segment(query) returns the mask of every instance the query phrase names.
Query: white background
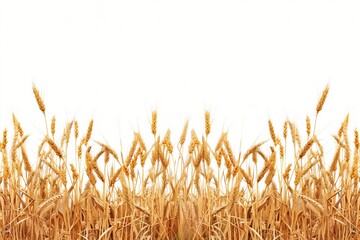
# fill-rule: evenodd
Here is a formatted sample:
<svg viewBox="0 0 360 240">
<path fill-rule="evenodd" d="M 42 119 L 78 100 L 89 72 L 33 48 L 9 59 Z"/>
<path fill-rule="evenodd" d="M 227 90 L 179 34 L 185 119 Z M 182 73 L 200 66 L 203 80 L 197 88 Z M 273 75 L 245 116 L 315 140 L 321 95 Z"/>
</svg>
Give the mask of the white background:
<svg viewBox="0 0 360 240">
<path fill-rule="evenodd" d="M 235 151 L 244 150 L 254 143 L 268 138 L 267 119 L 272 119 L 277 133 L 281 134 L 283 121 L 288 117 L 304 129 L 306 113 L 314 120 L 316 103 L 324 87 L 329 83 L 330 91 L 326 104 L 319 117 L 317 133 L 330 152 L 333 146 L 331 134 L 335 133 L 348 112 L 350 112 L 350 130 L 360 126 L 360 100 L 358 84 L 360 77 L 360 5 L 358 1 L 256 1 L 220 2 L 194 1 L 183 2 L 57 1 L 0 1 L 0 125 L 1 131 L 6 127 L 11 130 L 11 112 L 16 114 L 26 133 L 31 135 L 28 141 L 37 144 L 45 133 L 43 120 L 32 93 L 32 83 L 36 84 L 46 104 L 48 120 L 55 114 L 58 121 L 58 137 L 62 132 L 65 122 L 77 117 L 83 134 L 91 118 L 94 118 L 94 136 L 96 140 L 106 141 L 119 150 L 120 139 L 124 148 L 128 148 L 132 140 L 132 131 L 139 131 L 151 142 L 150 121 L 152 110 L 158 110 L 160 134 L 164 134 L 168 127 L 172 130 L 172 141 L 177 142 L 184 122 L 188 117 L 191 128 L 195 128 L 199 135 L 203 133 L 204 111 L 210 110 L 213 122 L 211 141 L 216 141 L 222 130 L 228 130 Z"/>
</svg>

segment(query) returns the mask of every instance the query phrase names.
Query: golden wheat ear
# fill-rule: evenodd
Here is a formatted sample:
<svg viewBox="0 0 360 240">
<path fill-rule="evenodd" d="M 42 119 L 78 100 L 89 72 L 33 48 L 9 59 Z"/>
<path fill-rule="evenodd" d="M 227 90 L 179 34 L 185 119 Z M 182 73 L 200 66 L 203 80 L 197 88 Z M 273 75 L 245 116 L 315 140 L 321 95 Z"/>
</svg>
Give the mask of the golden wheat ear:
<svg viewBox="0 0 360 240">
<path fill-rule="evenodd" d="M 152 115 L 151 126 L 151 131 L 154 136 L 156 136 L 157 130 L 157 113 L 156 111 L 152 111 Z"/>
<path fill-rule="evenodd" d="M 322 109 L 328 94 L 329 90 L 329 85 L 327 85 L 323 91 L 321 96 L 318 102 L 316 109 L 316 114 L 318 114 Z"/>
<path fill-rule="evenodd" d="M 45 109 L 46 111 L 45 105 L 42 98 L 41 97 L 39 92 L 38 89 L 37 89 L 35 84 L 32 85 L 33 92 L 39 108 L 41 112 L 43 112 L 44 115 L 45 113 Z"/>
<path fill-rule="evenodd" d="M 205 133 L 207 137 L 210 133 L 211 129 L 210 114 L 210 113 L 211 112 L 207 111 L 205 113 Z"/>
</svg>

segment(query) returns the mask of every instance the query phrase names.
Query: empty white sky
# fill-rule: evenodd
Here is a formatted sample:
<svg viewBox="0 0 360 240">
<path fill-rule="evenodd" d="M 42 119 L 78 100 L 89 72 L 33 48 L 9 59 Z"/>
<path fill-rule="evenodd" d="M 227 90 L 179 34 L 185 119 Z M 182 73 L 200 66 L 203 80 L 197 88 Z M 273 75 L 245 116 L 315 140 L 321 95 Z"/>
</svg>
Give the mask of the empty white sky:
<svg viewBox="0 0 360 240">
<path fill-rule="evenodd" d="M 126 147 L 131 143 L 132 131 L 138 129 L 151 140 L 149 122 L 152 110 L 158 110 L 160 132 L 165 133 L 167 127 L 172 129 L 174 142 L 178 137 L 186 118 L 190 119 L 190 127 L 194 127 L 200 134 L 203 129 L 203 115 L 205 110 L 210 110 L 213 118 L 213 136 L 209 139 L 216 141 L 222 129 L 227 130 L 236 150 L 241 138 L 245 149 L 256 141 L 268 138 L 267 119 L 271 118 L 279 134 L 285 117 L 297 122 L 300 126 L 304 125 L 306 113 L 314 120 L 316 103 L 325 85 L 330 83 L 330 94 L 318 123 L 318 130 L 324 142 L 330 144 L 332 140 L 330 135 L 336 131 L 348 111 L 351 115 L 351 127 L 360 127 L 359 89 L 360 71 L 360 5 L 358 1 L 269 1 L 207 2 L 203 1 L 173 2 L 67 1 L 0 1 L 0 129 L 11 128 L 11 112 L 15 113 L 32 141 L 38 141 L 44 132 L 43 120 L 32 94 L 31 83 L 35 82 L 45 100 L 49 120 L 54 114 L 63 128 L 65 121 L 77 117 L 84 132 L 91 117 L 95 119 L 94 132 L 97 139 L 118 146 L 120 137 Z"/>
</svg>

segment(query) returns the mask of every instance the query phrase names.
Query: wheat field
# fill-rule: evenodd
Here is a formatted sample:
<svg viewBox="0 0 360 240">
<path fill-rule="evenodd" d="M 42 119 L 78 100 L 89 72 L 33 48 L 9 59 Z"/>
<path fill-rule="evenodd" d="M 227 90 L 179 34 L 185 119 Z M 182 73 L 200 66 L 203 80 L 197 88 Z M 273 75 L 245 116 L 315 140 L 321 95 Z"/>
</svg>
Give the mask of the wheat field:
<svg viewBox="0 0 360 240">
<path fill-rule="evenodd" d="M 313 123 L 307 115 L 304 119 L 306 132 L 300 133 L 297 126 L 288 119 L 283 120 L 282 129 L 275 129 L 272 121 L 268 120 L 269 138 L 255 144 L 246 151 L 237 154 L 228 139 L 227 131 L 220 134 L 216 146 L 209 146 L 208 137 L 212 133 L 210 112 L 206 111 L 204 115 L 204 128 L 196 131 L 185 121 L 181 135 L 175 137 L 169 129 L 162 137 L 157 130 L 157 111 L 152 111 L 150 130 L 153 136 L 152 144 L 146 145 L 141 134 L 135 131 L 133 139 L 128 139 L 131 146 L 128 151 L 116 149 L 91 137 L 95 121 L 90 120 L 82 136 L 76 119 L 70 121 L 62 131 L 57 130 L 56 117 L 48 118 L 45 104 L 34 84 L 33 92 L 39 109 L 45 120 L 46 134 L 38 147 L 37 156 L 28 155 L 26 144 L 29 135 L 22 128 L 19 120 L 13 114 L 13 139 L 9 138 L 7 129 L 3 130 L 0 140 L 1 161 L 0 176 L 0 219 L 1 239 L 359 239 L 360 232 L 359 167 L 359 134 L 357 130 L 348 130 L 349 116 L 346 116 L 339 129 L 332 137 L 337 146 L 331 159 L 326 160 L 323 145 L 316 135 L 316 122 L 321 113 L 329 91 L 328 85 L 323 91 L 315 110 L 315 117 Z"/>
</svg>

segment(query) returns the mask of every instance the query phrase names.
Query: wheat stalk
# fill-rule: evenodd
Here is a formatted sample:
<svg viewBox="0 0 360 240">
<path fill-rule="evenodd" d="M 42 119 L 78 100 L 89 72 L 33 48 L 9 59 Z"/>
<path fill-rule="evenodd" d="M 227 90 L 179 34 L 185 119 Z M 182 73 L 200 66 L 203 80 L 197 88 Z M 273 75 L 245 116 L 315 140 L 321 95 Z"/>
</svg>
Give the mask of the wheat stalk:
<svg viewBox="0 0 360 240">
<path fill-rule="evenodd" d="M 349 114 L 334 137 L 336 146 L 334 154 L 330 156 L 315 134 L 317 114 L 312 128 L 310 118 L 306 115 L 306 127 L 303 131 L 307 142 L 300 141 L 302 134 L 294 123 L 287 119 L 283 122 L 282 137 L 276 135 L 271 121 L 267 123 L 272 140 L 270 148 L 265 148 L 265 141 L 258 141 L 244 152 L 240 151 L 236 156 L 226 132 L 222 132 L 214 146 L 208 136 L 212 130 L 210 114 L 205 112 L 205 131 L 200 135 L 192 128 L 189 145 L 185 146 L 188 125 L 186 121 L 175 151 L 170 138 L 176 135 L 169 128 L 162 139 L 155 129 L 153 143 L 148 147 L 145 141 L 147 136 L 135 131 L 130 149 L 126 152 L 95 140 L 95 147 L 89 144 L 93 129 L 93 119 L 89 124 L 86 134 L 79 140 L 79 126 L 75 119 L 67 123 L 62 136 L 57 137 L 55 115 L 51 120 L 51 126 L 37 146 L 37 154 L 33 159 L 28 147 L 30 139 L 24 132 L 16 116 L 12 115 L 14 134 L 9 136 L 7 130 L 3 131 L 0 147 L 1 156 L 0 173 L 0 226 L 2 239 L 54 239 L 63 238 L 76 239 L 80 236 L 89 239 L 248 239 L 263 239 L 296 238 L 300 236 L 304 239 L 354 239 L 360 234 L 358 214 L 360 197 L 358 186 L 359 180 L 359 135 L 355 128 L 353 146 L 348 134 Z M 294 155 L 285 154 L 289 149 L 287 142 L 289 128 L 292 136 Z M 74 126 L 74 141 L 69 137 Z M 149 157 L 152 163 L 148 166 L 145 162 Z M 325 162 L 332 160 L 328 170 Z M 282 162 L 276 162 L 278 153 Z M 189 151 L 183 152 L 184 147 Z"/>
</svg>

